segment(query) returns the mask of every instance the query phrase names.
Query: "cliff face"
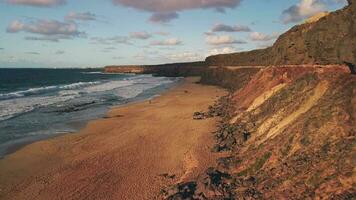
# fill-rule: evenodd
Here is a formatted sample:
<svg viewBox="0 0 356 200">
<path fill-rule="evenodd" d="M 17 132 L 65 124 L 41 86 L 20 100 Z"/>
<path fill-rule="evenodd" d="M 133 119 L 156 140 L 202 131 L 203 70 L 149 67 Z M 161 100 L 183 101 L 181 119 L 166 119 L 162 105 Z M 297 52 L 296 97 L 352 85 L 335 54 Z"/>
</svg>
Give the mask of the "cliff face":
<svg viewBox="0 0 356 200">
<path fill-rule="evenodd" d="M 215 83 L 234 88 L 230 95 L 222 99 L 206 113 L 221 116 L 217 131 L 212 133 L 216 139 L 216 144 L 212 151 L 219 152 L 221 156 L 217 161 L 217 167 L 210 168 L 195 180 L 181 183 L 166 190 L 167 199 L 177 199 L 181 195 L 186 195 L 195 199 L 342 199 L 352 199 L 356 197 L 354 168 L 356 155 L 353 149 L 356 141 L 356 77 L 345 67 L 336 65 L 324 66 L 272 66 L 259 69 L 254 68 L 248 69 L 225 67 L 214 68 L 204 79 L 209 80 L 213 77 L 227 77 L 217 79 Z M 228 73 L 233 75 L 234 71 L 244 78 L 240 79 L 229 78 Z"/>
<path fill-rule="evenodd" d="M 263 67 L 210 67 L 205 69 L 201 75 L 201 80 L 200 82 L 204 84 L 217 85 L 226 88 L 231 91 L 235 91 L 241 88 L 250 81 L 254 74 L 255 74 Z"/>
<path fill-rule="evenodd" d="M 315 22 L 298 25 L 288 31 L 280 36 L 272 47 L 264 49 L 247 52 L 211 56 L 206 59 L 208 66 L 258 66 L 262 65 L 266 66 L 273 65 L 317 64 L 343 64 L 344 62 L 356 64 L 356 5 L 353 0 L 349 0 L 349 6 L 328 15 Z"/>
<path fill-rule="evenodd" d="M 104 68 L 104 71 L 108 73 L 129 73 L 148 74 L 152 74 L 160 76 L 166 76 L 173 77 L 184 76 L 182 77 L 189 76 L 200 76 L 207 67 L 205 63 L 206 62 L 192 62 L 188 63 L 175 63 L 169 64 L 153 65 L 121 66 L 108 66 Z"/>
<path fill-rule="evenodd" d="M 324 198 L 347 199 L 356 194 L 353 185 L 355 180 L 353 158 L 356 154 L 352 150 L 352 145 L 355 141 L 356 98 L 355 93 L 356 77 L 352 75 L 346 70 L 337 66 L 321 67 L 269 67 L 260 71 L 241 89 L 233 93 L 231 97 L 235 109 L 227 123 L 235 129 L 229 138 L 216 133 L 221 151 L 231 152 L 229 158 L 240 162 L 232 163 L 221 160 L 219 169 L 227 171 L 238 180 L 243 183 L 237 187 L 240 195 L 246 195 L 245 191 L 253 191 L 266 199 L 291 199 Z M 254 183 L 250 184 L 242 184 L 251 177 L 253 177 Z"/>
</svg>

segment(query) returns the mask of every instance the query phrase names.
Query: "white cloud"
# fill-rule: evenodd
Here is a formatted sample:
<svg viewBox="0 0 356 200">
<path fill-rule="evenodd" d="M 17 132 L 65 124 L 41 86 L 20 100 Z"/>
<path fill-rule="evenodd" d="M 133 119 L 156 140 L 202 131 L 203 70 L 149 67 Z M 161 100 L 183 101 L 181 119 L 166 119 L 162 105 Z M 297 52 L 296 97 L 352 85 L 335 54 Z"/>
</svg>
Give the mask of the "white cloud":
<svg viewBox="0 0 356 200">
<path fill-rule="evenodd" d="M 141 39 L 143 40 L 148 39 L 152 37 L 153 36 L 145 31 L 141 31 L 143 32 L 134 32 L 130 33 L 130 37 L 136 39 Z"/>
<path fill-rule="evenodd" d="M 251 30 L 248 26 L 238 25 L 233 26 L 227 25 L 220 23 L 219 24 L 215 24 L 212 29 L 211 32 L 250 32 Z"/>
<path fill-rule="evenodd" d="M 65 17 L 66 20 L 80 20 L 85 21 L 96 20 L 96 15 L 94 13 L 88 12 L 77 12 L 71 11 L 73 12 L 69 12 Z"/>
<path fill-rule="evenodd" d="M 278 34 L 276 33 L 269 35 L 262 33 L 258 32 L 254 32 L 249 35 L 251 36 L 249 36 L 252 41 L 269 41 L 277 38 L 278 36 Z"/>
<path fill-rule="evenodd" d="M 237 40 L 231 36 L 227 35 L 218 36 L 216 35 L 208 35 L 206 38 L 206 42 L 210 45 L 218 45 L 235 44 L 243 44 L 247 42 L 241 40 Z"/>
<path fill-rule="evenodd" d="M 198 53 L 196 52 L 191 52 L 187 51 L 185 52 L 181 52 L 169 54 L 164 56 L 166 60 L 167 59 L 173 61 L 185 62 L 188 61 L 199 61 L 204 59 L 204 57 Z"/>
<path fill-rule="evenodd" d="M 239 5 L 241 0 L 178 0 L 180 1 L 174 0 L 149 0 L 151 1 L 143 0 L 113 0 L 114 3 L 129 7 L 141 10 L 148 11 L 156 13 L 173 12 L 186 10 L 211 8 L 215 9 L 234 8 Z"/>
<path fill-rule="evenodd" d="M 152 41 L 150 44 L 154 46 L 172 46 L 181 45 L 182 43 L 183 42 L 176 38 L 171 38 L 166 40 L 160 41 Z"/>
<path fill-rule="evenodd" d="M 13 4 L 25 5 L 29 6 L 46 7 L 61 5 L 66 3 L 66 0 L 6 0 L 6 2 Z"/>
<path fill-rule="evenodd" d="M 178 17 L 177 12 L 186 10 L 203 9 L 214 9 L 218 11 L 223 12 L 227 8 L 231 8 L 231 9 L 236 7 L 240 4 L 241 0 L 112 0 L 114 4 L 120 5 L 133 8 L 144 11 L 152 12 L 153 14 L 149 21 L 161 23 L 166 23 Z"/>
<path fill-rule="evenodd" d="M 238 50 L 242 50 L 241 49 L 237 49 L 233 47 L 223 47 L 221 48 L 214 48 L 209 50 L 207 54 L 207 56 L 222 54 L 227 54 L 237 52 Z"/>
<path fill-rule="evenodd" d="M 124 44 L 131 45 L 130 40 L 128 37 L 124 36 L 115 36 L 111 37 L 93 37 L 89 39 L 95 44 L 109 45 L 116 44 Z"/>
<path fill-rule="evenodd" d="M 282 16 L 282 22 L 286 24 L 289 23 L 298 22 L 310 17 L 318 13 L 326 10 L 326 6 L 324 2 L 321 0 L 300 0 L 299 4 L 294 5 L 283 11 Z"/>
<path fill-rule="evenodd" d="M 73 22 L 62 22 L 55 20 L 37 20 L 33 22 L 24 23 L 20 21 L 16 20 L 11 22 L 7 28 L 7 33 L 17 33 L 22 31 L 30 33 L 41 36 L 28 36 L 24 39 L 35 40 L 40 40 L 57 41 L 61 39 L 71 39 L 75 37 L 80 37 L 85 36 L 85 33 L 78 30 L 77 24 Z"/>
<path fill-rule="evenodd" d="M 174 19 L 178 18 L 179 15 L 175 12 L 170 12 L 166 13 L 154 13 L 149 19 L 150 22 L 155 23 L 161 24 L 165 24 L 169 22 Z"/>
</svg>

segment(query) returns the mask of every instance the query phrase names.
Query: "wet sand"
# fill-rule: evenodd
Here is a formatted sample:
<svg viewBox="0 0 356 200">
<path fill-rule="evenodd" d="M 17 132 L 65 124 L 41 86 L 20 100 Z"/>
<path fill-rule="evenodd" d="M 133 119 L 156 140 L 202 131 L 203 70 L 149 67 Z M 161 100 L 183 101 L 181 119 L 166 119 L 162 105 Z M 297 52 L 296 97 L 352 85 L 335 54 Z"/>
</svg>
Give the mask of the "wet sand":
<svg viewBox="0 0 356 200">
<path fill-rule="evenodd" d="M 211 132 L 215 130 L 217 119 L 192 120 L 193 112 L 207 110 L 208 106 L 213 104 L 218 97 L 227 94 L 224 90 L 211 86 L 198 85 L 194 83 L 197 79 L 187 78 L 184 83 L 166 92 L 162 95 L 150 101 L 135 103 L 112 109 L 105 118 L 89 122 L 87 126 L 78 133 L 66 135 L 30 144 L 0 160 L 0 199 L 120 199 L 131 199 L 146 200 L 160 199 L 159 192 L 163 186 L 194 178 L 201 171 L 214 164 L 217 156 L 210 151 L 214 142 Z M 163 175 L 168 173 L 169 177 Z"/>
</svg>

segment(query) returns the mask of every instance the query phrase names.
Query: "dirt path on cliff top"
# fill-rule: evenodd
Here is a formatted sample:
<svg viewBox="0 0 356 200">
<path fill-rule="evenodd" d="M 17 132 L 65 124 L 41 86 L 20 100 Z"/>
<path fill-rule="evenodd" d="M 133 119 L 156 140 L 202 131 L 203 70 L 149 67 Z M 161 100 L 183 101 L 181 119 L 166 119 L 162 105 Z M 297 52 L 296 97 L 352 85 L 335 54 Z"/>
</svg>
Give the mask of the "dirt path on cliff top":
<svg viewBox="0 0 356 200">
<path fill-rule="evenodd" d="M 110 111 L 107 118 L 90 122 L 80 133 L 58 137 L 53 139 L 42 141 L 29 145 L 0 161 L 0 199 L 52 199 L 131 199 L 146 200 L 159 199 L 158 195 L 162 186 L 191 178 L 208 166 L 214 165 L 216 157 L 210 150 L 214 141 L 211 132 L 215 129 L 216 119 L 198 120 L 192 120 L 192 116 L 195 111 L 205 110 L 220 96 L 225 94 L 224 90 L 209 86 L 198 85 L 193 83 L 196 79 L 189 78 L 181 85 L 152 100 L 116 108 Z M 161 175 L 166 173 L 175 177 L 165 177 Z"/>
</svg>

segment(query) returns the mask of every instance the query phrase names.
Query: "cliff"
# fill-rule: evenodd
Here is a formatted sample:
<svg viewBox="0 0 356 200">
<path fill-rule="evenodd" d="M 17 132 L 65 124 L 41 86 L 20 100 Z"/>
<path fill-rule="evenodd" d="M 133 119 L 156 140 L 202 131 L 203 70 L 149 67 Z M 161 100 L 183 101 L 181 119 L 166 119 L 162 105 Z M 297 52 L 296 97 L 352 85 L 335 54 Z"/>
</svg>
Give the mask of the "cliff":
<svg viewBox="0 0 356 200">
<path fill-rule="evenodd" d="M 315 18 L 293 28 L 279 37 L 275 44 L 270 48 L 240 53 L 220 55 L 208 57 L 205 63 L 194 64 L 190 63 L 139 67 L 140 73 L 157 73 L 163 75 L 201 75 L 201 83 L 218 85 L 229 89 L 230 94 L 222 98 L 204 112 L 192 113 L 193 119 L 202 120 L 206 118 L 218 116 L 220 121 L 217 126 L 217 130 L 213 133 L 216 143 L 212 150 L 220 155 L 215 166 L 211 166 L 203 173 L 197 175 L 195 179 L 186 180 L 162 189 L 163 199 L 206 199 L 210 200 L 221 199 L 355 199 L 356 195 L 355 156 L 354 145 L 356 141 L 356 78 L 353 67 L 356 63 L 356 28 L 354 24 L 356 20 L 355 0 L 349 0 L 349 6 L 320 18 Z M 130 70 L 124 67 L 117 72 Z"/>
<path fill-rule="evenodd" d="M 279 37 L 272 47 L 264 49 L 247 52 L 228 54 L 217 55 L 208 57 L 206 61 L 209 66 L 254 66 L 285 65 L 308 64 L 343 64 L 346 62 L 356 65 L 356 5 L 353 0 L 349 0 L 349 5 L 342 9 L 328 14 L 316 21 L 302 24 L 294 27 Z"/>
<path fill-rule="evenodd" d="M 117 66 L 106 66 L 104 69 L 105 72 L 110 73 L 129 73 L 148 74 L 152 74 L 160 76 L 167 76 L 172 77 L 183 76 L 200 76 L 207 67 L 204 61 L 200 62 L 197 62 L 179 63 L 163 64 L 159 65 L 147 65 Z"/>
<path fill-rule="evenodd" d="M 353 199 L 356 195 L 355 187 L 354 160 L 356 155 L 353 146 L 356 140 L 356 127 L 355 123 L 356 115 L 356 76 L 352 75 L 348 69 L 340 65 L 316 66 L 309 65 L 301 66 L 272 66 L 261 68 L 235 68 L 227 67 L 209 68 L 210 72 L 201 81 L 215 79 L 215 83 L 232 89 L 230 95 L 221 99 L 206 111 L 203 116 L 220 116 L 221 120 L 214 135 L 216 143 L 212 150 L 219 153 L 220 157 L 217 161 L 217 166 L 213 166 L 193 180 L 168 187 L 163 190 L 167 199 L 177 199 L 181 195 L 198 199 L 348 199 Z M 234 78 L 229 76 L 235 73 Z"/>
</svg>

